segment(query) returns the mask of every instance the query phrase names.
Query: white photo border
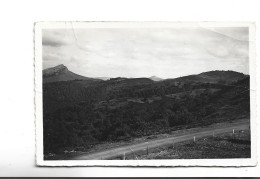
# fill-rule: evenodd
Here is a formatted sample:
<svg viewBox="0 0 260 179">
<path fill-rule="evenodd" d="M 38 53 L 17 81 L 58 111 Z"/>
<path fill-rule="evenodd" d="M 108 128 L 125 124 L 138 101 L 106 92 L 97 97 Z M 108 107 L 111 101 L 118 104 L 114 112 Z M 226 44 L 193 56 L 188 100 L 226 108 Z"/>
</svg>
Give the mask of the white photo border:
<svg viewBox="0 0 260 179">
<path fill-rule="evenodd" d="M 186 166 L 219 166 L 224 167 L 233 166 L 237 167 L 248 166 L 256 166 L 257 162 L 257 119 L 256 112 L 257 108 L 256 103 L 256 47 L 255 26 L 255 22 L 151 22 L 149 21 L 139 22 L 78 22 L 39 22 L 35 23 L 35 80 L 35 90 L 34 88 L 35 96 L 35 122 L 36 130 L 36 164 L 39 166 L 132 166 L 144 166 L 163 167 Z M 42 29 L 58 29 L 62 28 L 66 29 L 77 28 L 148 28 L 146 27 L 155 28 L 161 28 L 165 27 L 169 28 L 190 27 L 201 27 L 205 28 L 216 27 L 249 27 L 249 63 L 250 85 L 250 118 L 251 140 L 251 158 L 245 159 L 179 159 L 157 160 L 50 160 L 44 160 L 43 153 L 43 127 L 42 82 Z"/>
</svg>

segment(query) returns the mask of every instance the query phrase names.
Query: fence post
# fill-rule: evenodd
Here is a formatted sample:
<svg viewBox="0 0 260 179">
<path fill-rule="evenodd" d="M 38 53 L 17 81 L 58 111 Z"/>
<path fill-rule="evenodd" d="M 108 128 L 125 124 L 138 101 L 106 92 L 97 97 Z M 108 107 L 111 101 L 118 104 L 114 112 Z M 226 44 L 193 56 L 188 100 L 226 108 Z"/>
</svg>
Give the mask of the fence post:
<svg viewBox="0 0 260 179">
<path fill-rule="evenodd" d="M 194 135 L 194 142 L 196 142 L 196 137 Z"/>
</svg>

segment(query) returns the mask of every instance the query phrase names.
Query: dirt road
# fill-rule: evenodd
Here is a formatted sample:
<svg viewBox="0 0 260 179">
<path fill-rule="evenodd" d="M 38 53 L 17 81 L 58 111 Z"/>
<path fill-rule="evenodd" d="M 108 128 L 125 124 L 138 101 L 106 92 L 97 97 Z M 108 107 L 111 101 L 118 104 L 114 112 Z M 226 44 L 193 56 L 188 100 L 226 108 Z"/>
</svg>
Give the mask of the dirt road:
<svg viewBox="0 0 260 179">
<path fill-rule="evenodd" d="M 69 159 L 70 160 L 93 160 L 110 159 L 123 156 L 124 155 L 132 154 L 132 153 L 140 151 L 146 151 L 148 147 L 148 149 L 155 148 L 161 146 L 189 140 L 194 140 L 194 135 L 195 137 L 195 141 L 200 138 L 208 136 L 212 136 L 214 131 L 214 135 L 216 135 L 222 133 L 230 132 L 232 134 L 234 129 L 235 131 L 238 130 L 248 129 L 249 125 L 248 121 L 244 122 L 235 123 L 231 126 L 212 129 L 213 128 L 204 128 L 203 131 L 199 132 L 195 132 L 191 133 L 178 135 L 161 139 L 154 140 L 147 142 L 120 147 L 107 150 L 100 152 L 93 153 L 80 155 Z"/>
</svg>

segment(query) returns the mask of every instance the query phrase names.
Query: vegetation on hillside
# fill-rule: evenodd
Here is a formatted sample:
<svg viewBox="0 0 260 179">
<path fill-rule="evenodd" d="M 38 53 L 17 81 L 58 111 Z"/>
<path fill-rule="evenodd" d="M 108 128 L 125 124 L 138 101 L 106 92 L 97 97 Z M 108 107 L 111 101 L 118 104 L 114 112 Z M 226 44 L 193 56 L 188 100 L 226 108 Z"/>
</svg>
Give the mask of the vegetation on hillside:
<svg viewBox="0 0 260 179">
<path fill-rule="evenodd" d="M 250 109 L 249 94 L 249 77 L 240 73 L 232 72 L 226 72 L 226 78 L 222 71 L 219 76 L 217 72 L 208 72 L 183 78 L 171 79 L 155 82 L 147 78 L 128 79 L 126 78 L 116 78 L 105 81 L 79 80 L 47 83 L 43 84 L 43 114 L 44 136 L 44 153 L 60 153 L 66 150 L 73 150 L 82 149 L 86 150 L 97 143 L 108 141 L 128 140 L 132 138 L 148 135 L 171 129 L 181 125 L 204 125 L 222 121 L 233 120 L 239 117 L 248 117 Z"/>
</svg>

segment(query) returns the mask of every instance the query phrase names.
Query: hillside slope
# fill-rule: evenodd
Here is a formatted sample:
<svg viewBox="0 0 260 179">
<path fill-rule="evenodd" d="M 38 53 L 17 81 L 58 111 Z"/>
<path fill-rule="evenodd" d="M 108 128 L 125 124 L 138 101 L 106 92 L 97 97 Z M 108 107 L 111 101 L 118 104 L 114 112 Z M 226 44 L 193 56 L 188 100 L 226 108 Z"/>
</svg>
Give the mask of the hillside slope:
<svg viewBox="0 0 260 179">
<path fill-rule="evenodd" d="M 250 112 L 249 89 L 249 76 L 237 74 L 236 72 L 218 72 L 209 72 L 201 74 L 185 77 L 160 81 L 156 82 L 148 78 L 114 78 L 105 81 L 85 80 L 80 81 L 78 80 L 62 81 L 54 83 L 43 83 L 43 113 L 44 135 L 44 153 L 48 152 L 59 153 L 67 149 L 72 149 L 79 148 L 85 150 L 98 143 L 109 141 L 128 140 L 145 135 L 149 135 L 170 130 L 176 130 L 180 126 L 188 126 L 205 125 L 218 122 L 233 120 L 244 117 L 249 117 Z"/>
</svg>

